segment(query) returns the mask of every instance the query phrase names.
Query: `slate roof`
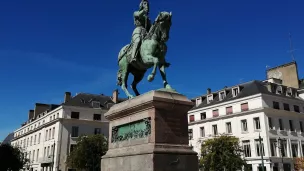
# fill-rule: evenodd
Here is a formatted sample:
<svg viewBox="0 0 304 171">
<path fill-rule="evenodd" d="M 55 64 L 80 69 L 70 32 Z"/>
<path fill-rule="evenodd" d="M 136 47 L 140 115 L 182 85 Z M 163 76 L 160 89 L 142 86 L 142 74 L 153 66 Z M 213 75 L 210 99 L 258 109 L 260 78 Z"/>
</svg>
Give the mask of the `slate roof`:
<svg viewBox="0 0 304 171">
<path fill-rule="evenodd" d="M 256 80 L 255 80 L 248 82 L 230 87 L 214 92 L 210 93 L 213 94 L 213 101 L 209 103 L 207 103 L 207 95 L 203 95 L 202 103 L 200 105 L 196 106 L 195 106 L 190 110 L 192 110 L 204 107 L 210 106 L 221 103 L 246 97 L 258 94 L 266 94 L 270 95 L 283 97 L 286 98 L 290 98 L 302 101 L 302 102 L 304 101 L 300 99 L 295 97 L 290 97 L 283 94 L 282 95 L 278 94 L 275 93 L 268 90 L 267 85 L 269 83 Z M 236 97 L 233 97 L 232 94 L 232 88 L 236 87 L 238 86 L 240 87 L 240 91 Z M 226 90 L 226 96 L 223 100 L 219 101 L 219 92 L 224 91 L 222 90 Z M 193 101 L 197 98 L 194 98 Z M 273 86 L 275 86 L 274 83 Z"/>
<path fill-rule="evenodd" d="M 93 108 L 92 103 L 92 101 L 96 101 L 100 102 L 100 107 L 102 108 L 106 108 L 106 109 L 110 107 L 110 106 L 114 104 L 112 97 L 108 96 L 102 95 L 84 93 L 80 93 L 78 94 L 70 99 L 70 100 L 65 103 L 64 103 L 61 105 L 72 106 L 85 107 L 89 108 Z M 118 102 L 121 102 L 127 100 L 127 99 L 120 98 L 119 97 Z M 111 105 L 108 105 L 109 104 Z"/>
<path fill-rule="evenodd" d="M 2 143 L 5 144 L 10 144 L 10 143 L 14 137 L 14 133 L 10 133 L 3 141 Z"/>
</svg>

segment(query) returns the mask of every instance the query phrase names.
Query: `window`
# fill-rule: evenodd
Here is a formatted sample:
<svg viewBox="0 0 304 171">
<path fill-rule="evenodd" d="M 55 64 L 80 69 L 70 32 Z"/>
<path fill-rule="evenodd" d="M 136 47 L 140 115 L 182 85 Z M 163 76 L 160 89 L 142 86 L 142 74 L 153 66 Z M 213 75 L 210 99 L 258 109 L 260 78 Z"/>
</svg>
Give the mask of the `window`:
<svg viewBox="0 0 304 171">
<path fill-rule="evenodd" d="M 46 146 L 44 149 L 44 157 L 48 156 L 47 155 L 46 150 Z"/>
<path fill-rule="evenodd" d="M 206 112 L 202 112 L 204 113 L 201 113 L 201 120 L 207 119 L 206 118 Z"/>
<path fill-rule="evenodd" d="M 256 118 L 254 118 L 254 126 L 255 130 L 260 130 L 261 129 L 260 125 L 260 121 L 258 117 Z"/>
<path fill-rule="evenodd" d="M 29 145 L 29 138 L 27 138 L 27 148 Z"/>
<path fill-rule="evenodd" d="M 241 105 L 241 111 L 243 112 L 244 111 L 248 111 L 249 110 L 248 105 L 248 103 L 244 103 L 242 104 Z"/>
<path fill-rule="evenodd" d="M 226 95 L 225 91 L 223 91 L 219 93 L 219 99 L 220 101 L 224 99 L 226 96 Z"/>
<path fill-rule="evenodd" d="M 29 151 L 28 159 L 31 161 L 31 151 Z"/>
<path fill-rule="evenodd" d="M 271 156 L 277 156 L 276 147 L 277 149 L 277 143 L 275 139 L 270 139 L 270 146 L 271 152 Z"/>
<path fill-rule="evenodd" d="M 55 133 L 55 127 L 53 127 L 52 138 L 53 139 L 54 139 Z"/>
<path fill-rule="evenodd" d="M 75 119 L 79 119 L 79 112 L 71 112 L 71 118 Z"/>
<path fill-rule="evenodd" d="M 38 144 L 40 144 L 40 141 L 41 133 L 39 133 L 38 140 Z"/>
<path fill-rule="evenodd" d="M 289 88 L 287 90 L 287 94 L 286 92 L 287 96 L 292 96 L 292 90 L 293 89 Z"/>
<path fill-rule="evenodd" d="M 188 129 L 188 134 L 189 140 L 192 140 L 193 138 L 193 130 L 192 129 Z"/>
<path fill-rule="evenodd" d="M 34 146 L 36 144 L 36 140 L 37 136 L 36 134 L 34 137 Z"/>
<path fill-rule="evenodd" d="M 300 113 L 299 106 L 295 105 L 294 106 L 294 111 Z"/>
<path fill-rule="evenodd" d="M 292 142 L 291 146 L 292 150 L 292 156 L 294 157 L 298 157 L 298 146 L 297 142 Z"/>
<path fill-rule="evenodd" d="M 39 149 L 37 149 L 36 160 L 37 161 L 38 161 L 39 155 Z"/>
<path fill-rule="evenodd" d="M 54 146 L 52 144 L 51 146 L 50 155 L 53 155 L 54 150 Z"/>
<path fill-rule="evenodd" d="M 189 117 L 189 121 L 192 122 L 196 121 L 195 120 L 194 115 L 190 115 Z"/>
<path fill-rule="evenodd" d="M 48 130 L 46 130 L 45 139 L 46 142 L 48 138 Z"/>
<path fill-rule="evenodd" d="M 196 106 L 200 105 L 202 102 L 202 98 L 200 97 L 196 99 Z"/>
<path fill-rule="evenodd" d="M 246 141 L 242 141 L 244 153 L 244 157 L 251 157 L 251 152 L 250 141 L 248 140 L 244 140 Z"/>
<path fill-rule="evenodd" d="M 57 113 L 57 118 L 59 118 L 59 113 Z"/>
<path fill-rule="evenodd" d="M 226 107 L 226 114 L 232 114 L 233 112 L 232 106 L 228 106 L 230 107 Z"/>
<path fill-rule="evenodd" d="M 96 101 L 92 101 L 92 107 L 95 108 L 100 108 L 100 102 Z"/>
<path fill-rule="evenodd" d="M 272 118 L 270 117 L 268 117 L 268 121 L 269 129 L 273 129 Z"/>
<path fill-rule="evenodd" d="M 201 137 L 205 137 L 205 131 L 204 127 L 201 127 L 200 130 Z"/>
<path fill-rule="evenodd" d="M 101 119 L 101 114 L 94 114 L 93 120 L 94 119 L 96 121 L 100 121 Z"/>
<path fill-rule="evenodd" d="M 33 150 L 32 160 L 34 163 L 35 159 L 35 150 Z"/>
<path fill-rule="evenodd" d="M 278 86 L 276 90 L 277 95 L 278 94 L 282 94 L 282 87 L 280 86 Z"/>
<path fill-rule="evenodd" d="M 236 97 L 239 93 L 239 87 L 235 88 L 234 89 L 233 87 L 232 92 L 233 97 Z"/>
<path fill-rule="evenodd" d="M 226 125 L 226 133 L 231 134 L 232 132 L 231 122 L 227 122 Z"/>
<path fill-rule="evenodd" d="M 287 155 L 286 156 L 287 152 L 287 144 L 286 140 L 284 140 L 280 139 L 280 143 L 281 147 L 280 146 L 281 152 L 281 157 L 286 157 Z"/>
<path fill-rule="evenodd" d="M 94 133 L 95 135 L 100 134 L 101 134 L 101 129 L 99 128 L 95 128 Z"/>
<path fill-rule="evenodd" d="M 276 109 L 280 109 L 279 102 L 273 101 L 273 108 Z"/>
<path fill-rule="evenodd" d="M 32 135 L 30 141 L 30 146 L 32 146 L 33 139 Z"/>
<path fill-rule="evenodd" d="M 51 155 L 50 154 L 50 146 L 48 146 L 47 149 L 47 156 Z"/>
<path fill-rule="evenodd" d="M 72 137 L 78 137 L 78 130 L 79 132 L 78 127 L 74 126 L 73 126 L 72 129 Z"/>
<path fill-rule="evenodd" d="M 213 95 L 208 95 L 207 98 L 207 103 L 211 103 L 213 100 Z"/>
<path fill-rule="evenodd" d="M 218 135 L 217 125 L 212 125 L 213 135 Z"/>
<path fill-rule="evenodd" d="M 76 144 L 71 144 L 70 147 L 70 153 L 73 151 L 76 146 Z"/>
<path fill-rule="evenodd" d="M 280 130 L 284 130 L 284 125 L 282 119 L 279 119 L 279 124 Z"/>
<path fill-rule="evenodd" d="M 300 130 L 302 134 L 303 132 L 303 126 L 302 121 L 299 121 L 300 126 Z M 304 156 L 304 153 L 303 154 Z"/>
<path fill-rule="evenodd" d="M 294 131 L 293 122 L 292 120 L 289 120 L 290 131 Z"/>
<path fill-rule="evenodd" d="M 213 117 L 218 117 L 219 116 L 219 112 L 217 108 L 216 110 L 214 110 L 212 111 L 213 115 Z"/>
<path fill-rule="evenodd" d="M 263 138 L 261 141 L 261 145 L 258 139 L 255 140 L 256 152 L 257 156 L 261 156 L 261 155 L 265 156 L 264 149 Z"/>
<path fill-rule="evenodd" d="M 243 132 L 247 132 L 248 131 L 247 126 L 247 120 L 241 120 L 241 124 L 242 130 Z"/>
<path fill-rule="evenodd" d="M 51 137 L 51 127 L 49 130 L 49 137 L 48 137 L 50 141 Z"/>
<path fill-rule="evenodd" d="M 284 106 L 284 110 L 289 111 L 290 111 L 290 109 L 289 104 L 284 103 L 283 106 Z"/>
<path fill-rule="evenodd" d="M 50 121 L 52 121 L 52 116 L 50 116 Z"/>
</svg>

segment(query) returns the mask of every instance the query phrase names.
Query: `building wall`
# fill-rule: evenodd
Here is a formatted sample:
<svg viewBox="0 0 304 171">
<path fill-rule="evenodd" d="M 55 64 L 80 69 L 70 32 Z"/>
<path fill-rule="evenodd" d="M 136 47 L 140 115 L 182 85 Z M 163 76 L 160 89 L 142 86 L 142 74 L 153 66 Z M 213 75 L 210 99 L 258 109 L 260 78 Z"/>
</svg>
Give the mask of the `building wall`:
<svg viewBox="0 0 304 171">
<path fill-rule="evenodd" d="M 290 63 L 273 68 L 268 70 L 267 73 L 267 78 L 275 78 L 280 79 L 282 80 L 282 84 L 289 87 L 299 88 L 299 80 L 298 75 L 297 66 L 295 62 L 291 62 L 293 63 Z"/>
<path fill-rule="evenodd" d="M 298 144 L 297 155 L 298 157 L 303 156 L 304 144 L 304 111 L 303 109 L 304 105 L 303 100 L 284 97 L 260 94 L 260 95 L 244 98 L 202 108 L 188 112 L 188 116 L 195 115 L 195 122 L 189 122 L 189 129 L 193 129 L 193 137 L 189 142 L 193 147 L 194 151 L 198 152 L 199 157 L 200 156 L 201 144 L 203 141 L 214 137 L 213 132 L 212 125 L 217 125 L 218 129 L 218 134 L 226 134 L 235 136 L 240 139 L 240 145 L 242 145 L 243 141 L 249 141 L 250 145 L 251 157 L 246 157 L 247 163 L 252 165 L 254 171 L 256 171 L 260 163 L 261 165 L 261 157 L 257 155 L 256 141 L 260 135 L 263 141 L 265 154 L 264 161 L 267 171 L 269 171 L 275 164 L 281 167 L 282 160 L 280 156 L 280 150 L 277 146 L 275 149 L 277 156 L 272 156 L 271 149 L 271 145 L 274 143 L 269 139 L 274 139 L 278 142 L 280 137 L 286 139 L 287 143 L 287 156 L 283 158 L 284 163 L 289 163 L 292 170 L 293 168 L 292 160 L 293 156 L 291 145 L 295 143 Z M 248 102 L 249 111 L 240 111 L 240 104 L 244 103 Z M 226 115 L 225 108 L 229 106 L 233 106 L 233 114 Z M 242 131 L 242 120 L 247 120 L 247 125 L 248 131 L 246 132 Z M 255 125 L 254 118 L 259 118 L 260 124 L 260 129 L 255 129 Z M 212 117 L 212 110 L 219 109 L 219 117 Z M 227 128 L 226 123 L 231 122 L 232 133 L 227 133 Z M 279 102 L 280 109 L 273 109 L 273 101 Z M 290 111 L 284 110 L 283 103 L 287 103 L 290 107 Z M 202 112 L 206 112 L 207 118 L 202 120 L 200 118 Z M 280 131 L 279 119 L 282 119 L 284 129 Z M 294 105 L 299 106 L 299 112 L 294 112 Z M 201 130 L 203 126 L 205 131 L 205 135 L 203 138 Z M 289 119 L 292 122 L 293 132 L 290 128 Z M 273 126 L 269 126 L 269 122 L 271 122 L 272 125 Z M 301 129 L 300 122 L 302 122 L 302 127 Z"/>
</svg>

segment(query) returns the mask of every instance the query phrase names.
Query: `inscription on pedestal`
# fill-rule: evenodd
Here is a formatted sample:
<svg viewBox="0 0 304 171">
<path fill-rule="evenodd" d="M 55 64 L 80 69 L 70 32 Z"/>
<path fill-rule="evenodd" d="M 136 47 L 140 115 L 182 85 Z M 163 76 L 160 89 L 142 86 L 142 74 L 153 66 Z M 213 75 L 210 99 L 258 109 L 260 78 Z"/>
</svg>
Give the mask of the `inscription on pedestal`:
<svg viewBox="0 0 304 171">
<path fill-rule="evenodd" d="M 130 139 L 144 138 L 150 135 L 151 133 L 151 119 L 150 117 L 144 119 L 118 126 L 112 127 L 112 136 L 111 141 L 112 143 L 129 140 Z"/>
</svg>

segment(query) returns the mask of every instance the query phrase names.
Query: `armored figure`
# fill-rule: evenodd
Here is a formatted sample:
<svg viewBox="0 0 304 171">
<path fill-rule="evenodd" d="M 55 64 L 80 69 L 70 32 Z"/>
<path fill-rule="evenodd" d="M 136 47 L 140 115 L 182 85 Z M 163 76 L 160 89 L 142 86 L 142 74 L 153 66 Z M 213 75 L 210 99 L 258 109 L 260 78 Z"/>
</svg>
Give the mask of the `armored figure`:
<svg viewBox="0 0 304 171">
<path fill-rule="evenodd" d="M 132 40 L 131 45 L 132 43 L 131 56 L 131 62 L 134 61 L 136 61 L 137 53 L 138 55 L 138 50 L 141 44 L 141 42 L 146 35 L 149 31 L 151 26 L 151 22 L 148 15 L 149 15 L 149 4 L 148 0 L 142 0 L 139 7 L 139 10 L 134 12 L 134 23 L 136 28 L 134 30 L 132 36 Z"/>
</svg>

